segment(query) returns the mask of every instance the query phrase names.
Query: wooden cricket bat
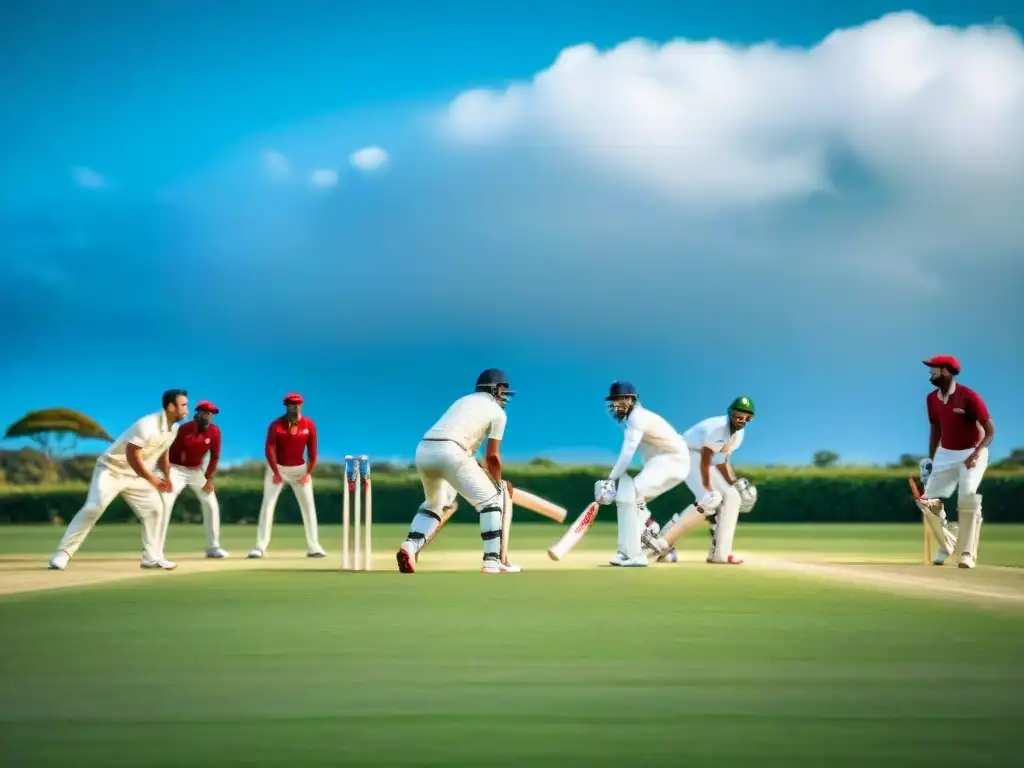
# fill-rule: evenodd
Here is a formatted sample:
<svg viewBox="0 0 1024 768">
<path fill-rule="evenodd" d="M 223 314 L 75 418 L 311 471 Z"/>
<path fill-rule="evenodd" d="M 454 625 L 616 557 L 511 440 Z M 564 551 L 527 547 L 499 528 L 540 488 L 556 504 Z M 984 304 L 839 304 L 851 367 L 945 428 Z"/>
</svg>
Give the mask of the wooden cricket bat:
<svg viewBox="0 0 1024 768">
<path fill-rule="evenodd" d="M 570 528 L 553 546 L 548 549 L 548 555 L 552 560 L 559 561 L 573 548 L 577 545 L 592 525 L 599 509 L 599 504 L 595 501 L 589 505 L 574 522 Z"/>
<path fill-rule="evenodd" d="M 567 510 L 544 499 L 520 488 L 516 487 L 513 492 L 512 497 L 513 504 L 547 517 L 559 523 L 563 523 L 567 516 Z"/>
</svg>

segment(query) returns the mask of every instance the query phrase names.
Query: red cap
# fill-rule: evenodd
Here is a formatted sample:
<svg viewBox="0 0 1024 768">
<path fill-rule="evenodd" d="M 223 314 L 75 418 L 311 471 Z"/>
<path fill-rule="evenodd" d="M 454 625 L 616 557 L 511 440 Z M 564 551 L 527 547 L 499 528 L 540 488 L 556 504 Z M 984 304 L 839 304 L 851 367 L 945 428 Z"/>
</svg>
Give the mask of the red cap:
<svg viewBox="0 0 1024 768">
<path fill-rule="evenodd" d="M 198 403 L 195 408 L 196 411 L 205 411 L 210 413 L 215 414 L 219 413 L 219 409 L 210 401 L 204 400 Z"/>
<path fill-rule="evenodd" d="M 946 367 L 955 375 L 959 375 L 961 368 L 959 361 L 955 357 L 948 355 L 936 355 L 922 362 L 927 366 L 932 367 Z"/>
<path fill-rule="evenodd" d="M 293 403 L 298 404 L 302 404 L 304 401 L 303 397 L 297 393 L 293 392 L 287 394 L 282 402 L 286 405 Z"/>
</svg>

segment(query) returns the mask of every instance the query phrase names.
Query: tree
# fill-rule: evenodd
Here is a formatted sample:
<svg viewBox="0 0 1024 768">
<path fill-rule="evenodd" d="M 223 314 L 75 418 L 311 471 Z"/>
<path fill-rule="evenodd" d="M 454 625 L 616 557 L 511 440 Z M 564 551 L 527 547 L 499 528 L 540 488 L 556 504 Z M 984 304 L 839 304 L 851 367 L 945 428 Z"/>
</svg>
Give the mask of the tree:
<svg viewBox="0 0 1024 768">
<path fill-rule="evenodd" d="M 899 458 L 897 462 L 892 466 L 895 468 L 918 468 L 923 457 L 913 454 L 903 453 Z"/>
<path fill-rule="evenodd" d="M 812 459 L 812 464 L 816 467 L 821 468 L 825 468 L 833 466 L 837 463 L 840 457 L 837 453 L 829 450 L 820 450 L 815 452 Z"/>
<path fill-rule="evenodd" d="M 88 416 L 68 408 L 49 408 L 28 413 L 7 428 L 4 439 L 27 438 L 33 441 L 50 461 L 55 457 L 72 452 L 76 447 L 79 439 L 95 439 L 112 442 L 113 438 L 96 422 Z"/>
<path fill-rule="evenodd" d="M 1024 448 L 1014 448 L 1011 451 L 1009 456 L 997 462 L 994 466 L 1000 468 L 1019 468 L 1024 467 Z"/>
<path fill-rule="evenodd" d="M 528 466 L 542 468 L 554 468 L 558 466 L 554 460 L 544 457 L 534 457 L 528 462 Z"/>
</svg>

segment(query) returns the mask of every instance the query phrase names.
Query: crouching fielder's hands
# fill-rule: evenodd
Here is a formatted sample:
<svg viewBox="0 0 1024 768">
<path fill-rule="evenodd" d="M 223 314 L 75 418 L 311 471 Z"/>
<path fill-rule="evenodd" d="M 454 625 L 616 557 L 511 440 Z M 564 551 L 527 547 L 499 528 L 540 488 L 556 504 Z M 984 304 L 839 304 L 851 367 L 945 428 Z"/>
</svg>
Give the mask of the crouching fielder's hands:
<svg viewBox="0 0 1024 768">
<path fill-rule="evenodd" d="M 607 479 L 595 482 L 595 501 L 602 505 L 607 505 L 614 501 L 616 493 L 616 484 L 614 480 Z"/>
<path fill-rule="evenodd" d="M 739 494 L 740 498 L 740 506 L 739 513 L 744 514 L 749 513 L 755 505 L 757 500 L 757 489 L 746 478 L 739 478 L 733 486 Z"/>
</svg>

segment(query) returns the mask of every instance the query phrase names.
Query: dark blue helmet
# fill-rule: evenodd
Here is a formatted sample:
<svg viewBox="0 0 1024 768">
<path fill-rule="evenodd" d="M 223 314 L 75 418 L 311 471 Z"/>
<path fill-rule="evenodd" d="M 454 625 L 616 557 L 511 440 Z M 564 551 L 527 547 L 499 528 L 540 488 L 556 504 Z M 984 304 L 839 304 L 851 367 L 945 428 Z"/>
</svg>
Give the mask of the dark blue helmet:
<svg viewBox="0 0 1024 768">
<path fill-rule="evenodd" d="M 616 420 L 621 421 L 627 417 L 635 406 L 639 398 L 636 388 L 631 383 L 624 381 L 616 381 L 611 384 L 609 393 L 605 400 L 609 402 L 609 411 Z"/>
<path fill-rule="evenodd" d="M 515 392 L 509 389 L 510 385 L 509 378 L 502 370 L 495 368 L 491 368 L 483 371 L 478 377 L 475 388 L 477 392 L 488 392 L 494 397 L 503 408 L 507 403 L 508 399 L 514 396 Z"/>
</svg>

